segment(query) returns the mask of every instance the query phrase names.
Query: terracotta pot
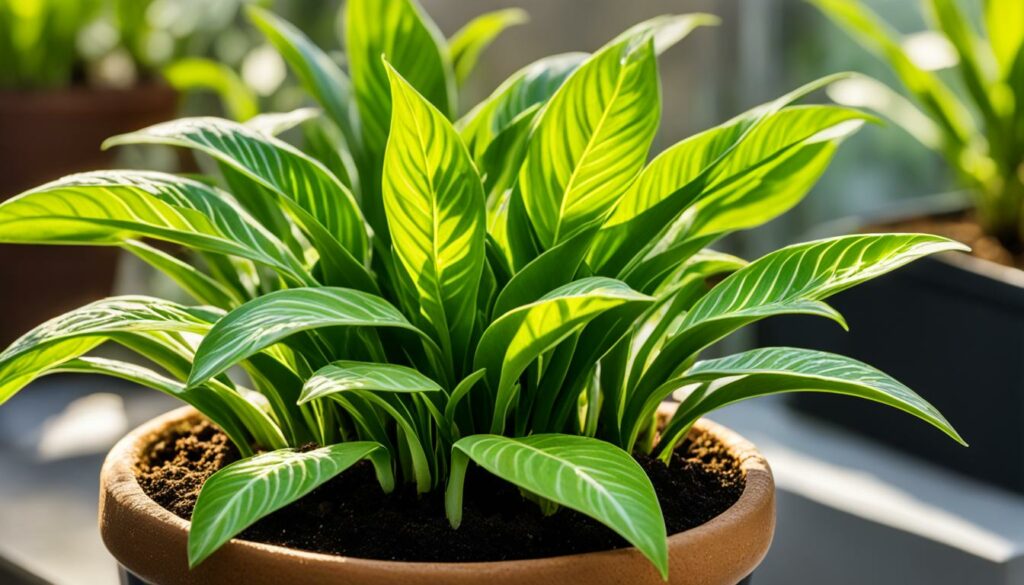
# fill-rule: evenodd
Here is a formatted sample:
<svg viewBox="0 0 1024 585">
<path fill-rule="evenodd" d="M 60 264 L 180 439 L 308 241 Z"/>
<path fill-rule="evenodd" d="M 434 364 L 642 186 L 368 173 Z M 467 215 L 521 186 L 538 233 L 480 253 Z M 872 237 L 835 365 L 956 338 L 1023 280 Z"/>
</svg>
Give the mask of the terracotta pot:
<svg viewBox="0 0 1024 585">
<path fill-rule="evenodd" d="M 101 472 L 100 529 L 107 548 L 127 570 L 145 582 L 161 585 L 213 583 L 255 585 L 284 583 L 366 585 L 480 585 L 545 585 L 664 584 L 650 563 L 635 548 L 531 560 L 467 563 L 424 563 L 369 560 L 320 554 L 234 539 L 190 572 L 187 567 L 186 544 L 189 524 L 152 501 L 137 483 L 132 466 L 168 426 L 198 414 L 189 407 L 170 412 L 136 429 L 117 444 L 108 455 Z M 775 520 L 774 483 L 768 464 L 752 444 L 726 428 L 702 419 L 695 428 L 713 433 L 739 459 L 746 474 L 746 486 L 739 500 L 725 512 L 703 525 L 669 537 L 670 583 L 680 585 L 734 585 L 748 576 L 761 562 L 771 543 Z"/>
<path fill-rule="evenodd" d="M 93 89 L 82 87 L 40 91 L 0 91 L 0 201 L 50 180 L 76 172 L 111 167 L 114 153 L 101 151 L 100 144 L 108 137 L 173 118 L 176 111 L 177 94 L 167 86 L 151 83 L 125 90 Z M 16 337 L 47 318 L 110 294 L 117 260 L 117 249 L 92 247 L 0 245 L 0 305 L 6 309 L 4 319 L 0 320 L 0 345 L 5 346 Z"/>
</svg>

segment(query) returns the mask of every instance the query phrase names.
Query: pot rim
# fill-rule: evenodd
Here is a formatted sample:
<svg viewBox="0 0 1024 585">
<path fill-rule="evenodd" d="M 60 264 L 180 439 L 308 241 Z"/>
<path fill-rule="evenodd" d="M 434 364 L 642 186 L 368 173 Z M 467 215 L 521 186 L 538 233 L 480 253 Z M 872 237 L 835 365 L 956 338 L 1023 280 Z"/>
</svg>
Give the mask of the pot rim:
<svg viewBox="0 0 1024 585">
<path fill-rule="evenodd" d="M 150 420 L 126 435 L 110 451 L 102 467 L 100 478 L 100 531 L 106 546 L 122 565 L 143 578 L 162 583 L 191 583 L 199 569 L 224 569 L 215 565 L 236 565 L 241 554 L 254 554 L 303 565 L 303 570 L 319 569 L 324 573 L 337 571 L 385 574 L 391 576 L 426 577 L 425 582 L 447 582 L 454 577 L 506 574 L 512 572 L 520 576 L 548 570 L 555 566 L 588 566 L 600 560 L 618 563 L 636 563 L 637 557 L 656 576 L 653 566 L 634 547 L 531 559 L 472 562 L 420 562 L 367 559 L 319 553 L 234 538 L 187 575 L 176 581 L 157 580 L 151 573 L 153 558 L 137 559 L 149 536 L 168 536 L 185 543 L 190 524 L 150 499 L 136 480 L 134 465 L 143 451 L 151 446 L 154 438 L 169 425 L 200 415 L 193 407 L 185 406 Z M 752 444 L 732 430 L 706 419 L 702 419 L 693 426 L 693 431 L 712 433 L 737 459 L 746 477 L 745 487 L 738 500 L 724 512 L 700 526 L 668 536 L 670 555 L 681 549 L 700 549 L 709 543 L 734 541 L 737 530 L 753 530 L 760 533 L 752 538 L 751 549 L 741 560 L 732 559 L 733 567 L 721 567 L 738 581 L 748 575 L 766 555 L 774 530 L 774 480 L 768 463 Z M 671 416 L 677 404 L 663 404 L 658 414 Z M 183 545 L 182 550 L 157 556 L 186 556 Z M 675 566 L 673 584 L 682 571 Z M 123 530 L 125 522 L 132 522 L 128 530 Z M 702 552 L 694 556 L 716 557 Z M 311 579 L 311 583 L 328 582 Z"/>
</svg>

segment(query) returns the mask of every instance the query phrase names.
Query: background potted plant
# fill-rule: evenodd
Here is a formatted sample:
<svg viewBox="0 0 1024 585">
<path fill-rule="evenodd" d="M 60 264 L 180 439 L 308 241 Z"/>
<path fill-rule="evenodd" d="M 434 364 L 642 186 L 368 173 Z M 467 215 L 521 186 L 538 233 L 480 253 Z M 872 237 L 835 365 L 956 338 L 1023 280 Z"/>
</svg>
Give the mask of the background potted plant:
<svg viewBox="0 0 1024 585">
<path fill-rule="evenodd" d="M 832 392 L 878 401 L 922 418 L 962 443 L 943 415 L 906 387 L 871 366 L 832 353 L 771 347 L 700 362 L 705 348 L 764 317 L 796 313 L 843 320 L 823 299 L 924 256 L 964 247 L 940 236 L 911 234 L 854 235 L 790 246 L 749 263 L 707 248 L 728 233 L 765 223 L 796 204 L 824 171 L 841 141 L 869 116 L 833 105 L 791 105 L 835 78 L 824 78 L 673 146 L 646 162 L 661 115 L 656 56 L 713 16 L 666 16 L 638 24 L 592 54 L 558 55 L 527 66 L 464 117 L 454 120 L 459 64 L 487 41 L 475 22 L 449 43 L 410 0 L 350 0 L 346 6 L 348 76 L 291 25 L 260 9 L 250 12 L 339 130 L 346 148 L 324 163 L 273 136 L 310 119 L 310 110 L 257 116 L 244 124 L 217 118 L 186 118 L 115 137 L 106 144 L 166 144 L 191 149 L 217 161 L 221 180 L 143 171 L 102 171 L 73 175 L 35 188 L 0 205 L 0 240 L 12 243 L 105 245 L 125 248 L 165 273 L 201 303 L 191 307 L 151 297 L 111 297 L 74 310 L 35 328 L 0 354 L 0 402 L 40 376 L 58 372 L 98 373 L 127 379 L 175 396 L 194 407 L 152 421 L 113 449 L 102 474 L 101 532 L 120 563 L 147 582 L 276 582 L 301 575 L 304 582 L 612 582 L 736 583 L 757 566 L 770 544 L 774 520 L 771 475 L 757 452 L 729 432 L 698 419 L 719 407 L 751 397 L 790 391 Z M 324 525 L 348 530 L 355 521 L 323 522 L 332 506 L 376 490 L 386 492 L 372 512 L 398 511 L 394 528 L 420 523 L 435 527 L 411 546 L 340 558 L 295 549 L 325 550 Z M 495 557 L 481 556 L 465 510 L 497 498 L 514 520 L 554 514 L 571 552 L 602 551 L 563 557 L 527 552 L 518 524 Z M 711 522 L 668 536 L 680 496 L 671 476 L 699 458 L 744 486 Z M 595 519 L 624 551 L 578 543 L 571 527 Z M 144 491 L 139 478 L 176 468 L 187 483 L 165 503 L 192 523 L 152 501 L 183 485 L 164 478 Z M 86 355 L 108 341 L 145 357 L 145 366 Z M 250 542 L 255 530 L 284 519 L 287 534 L 309 536 L 300 546 L 272 528 L 255 538 L 293 548 Z M 144 238 L 181 244 L 197 254 L 183 261 L 145 243 Z M 374 528 L 358 540 L 371 546 L 395 534 L 374 515 Z M 317 495 L 313 525 L 301 525 L 303 497 Z M 418 549 L 444 543 L 438 557 L 421 558 Z M 723 482 L 700 494 L 704 512 Z M 343 482 L 361 471 L 365 483 L 346 491 Z M 658 413 L 661 402 L 675 393 L 679 407 Z M 226 376 L 234 365 L 245 370 L 245 380 Z"/>
<path fill-rule="evenodd" d="M 853 331 L 848 335 L 798 317 L 766 323 L 760 329 L 760 342 L 827 349 L 875 363 L 914 386 L 929 388 L 929 397 L 944 412 L 957 412 L 957 425 L 976 447 L 970 454 L 933 442 L 923 424 L 899 425 L 889 413 L 868 405 L 826 402 L 810 395 L 793 398 L 797 407 L 953 469 L 1019 491 L 1024 491 L 1024 373 L 1016 364 L 1024 346 L 1024 274 L 1020 270 L 1024 224 L 1024 5 L 1016 1 L 988 0 L 983 7 L 984 34 L 955 0 L 924 0 L 921 4 L 935 29 L 904 40 L 861 3 L 851 0 L 812 0 L 815 5 L 856 40 L 888 63 L 913 102 L 875 80 L 861 75 L 835 84 L 829 94 L 838 101 L 873 109 L 943 156 L 966 191 L 967 198 L 940 196 L 858 224 L 838 223 L 837 229 L 920 231 L 953 237 L 972 245 L 972 255 L 953 254 L 930 258 L 908 270 L 837 297 L 834 304 L 850 321 Z M 954 66 L 959 92 L 930 67 Z M 955 369 L 935 368 L 936 363 L 959 363 Z M 977 403 L 977 393 L 984 393 L 984 404 Z"/>
<path fill-rule="evenodd" d="M 0 142 L 0 201 L 41 182 L 74 172 L 111 166 L 114 156 L 98 147 L 108 136 L 175 117 L 177 94 L 154 72 L 184 52 L 201 50 L 197 32 L 204 26 L 218 26 L 237 12 L 237 2 L 204 3 L 184 0 L 43 0 L 0 2 Z M 0 289 L 0 304 L 19 309 L 10 312 L 0 325 L 0 342 L 6 344 L 45 318 L 111 293 L 117 257 L 113 250 L 1 246 L 0 253 L 3 285 Z"/>
</svg>

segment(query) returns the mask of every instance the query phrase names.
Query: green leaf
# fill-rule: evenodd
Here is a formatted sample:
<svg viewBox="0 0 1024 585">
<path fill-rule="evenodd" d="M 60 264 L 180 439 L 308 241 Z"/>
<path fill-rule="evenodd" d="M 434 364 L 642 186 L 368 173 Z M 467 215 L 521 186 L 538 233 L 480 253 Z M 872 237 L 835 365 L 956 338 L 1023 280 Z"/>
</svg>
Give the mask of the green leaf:
<svg viewBox="0 0 1024 585">
<path fill-rule="evenodd" d="M 245 126 L 267 136 L 277 136 L 308 121 L 319 118 L 321 114 L 320 110 L 310 107 L 297 109 L 289 112 L 270 112 L 257 115 L 246 121 Z"/>
<path fill-rule="evenodd" d="M 243 454 L 248 455 L 252 453 L 251 442 L 273 449 L 285 447 L 287 443 L 280 428 L 263 410 L 229 387 L 216 382 L 200 388 L 188 388 L 180 382 L 167 378 L 148 369 L 134 364 L 101 358 L 79 358 L 59 364 L 47 373 L 74 373 L 99 374 L 122 379 L 159 391 L 194 407 L 223 429 Z"/>
<path fill-rule="evenodd" d="M 968 93 L 985 120 L 987 131 L 996 134 L 1000 133 L 1001 118 L 989 96 L 995 89 L 988 76 L 980 55 L 976 49 L 981 43 L 971 24 L 967 15 L 957 4 L 957 0 L 929 0 L 930 13 L 936 28 L 941 30 L 958 54 L 959 60 L 958 68 Z M 1019 14 L 1024 17 L 1024 10 Z"/>
<path fill-rule="evenodd" d="M 207 479 L 200 492 L 192 516 L 188 542 L 189 566 L 195 567 L 233 537 L 260 519 L 300 499 L 316 488 L 363 459 L 369 459 L 373 462 L 384 491 L 390 491 L 393 486 L 389 458 L 386 451 L 376 442 L 348 442 L 304 452 L 286 449 L 265 453 L 230 464 Z"/>
<path fill-rule="evenodd" d="M 813 105 L 787 107 L 766 117 L 742 136 L 741 140 L 731 141 L 729 134 L 739 121 L 732 122 L 679 143 L 663 152 L 649 165 L 625 195 L 605 225 L 609 227 L 624 223 L 650 209 L 682 187 L 697 179 L 707 168 L 712 167 L 701 195 L 733 182 L 797 145 L 801 144 L 825 131 L 851 121 L 869 119 L 863 112 L 842 107 Z M 722 146 L 731 147 L 720 161 Z"/>
<path fill-rule="evenodd" d="M 653 301 L 650 297 L 638 293 L 619 281 L 601 277 L 590 277 L 571 282 L 552 291 L 534 303 L 516 308 L 496 320 L 484 331 L 476 350 L 474 369 L 486 368 L 488 383 L 497 394 L 492 423 L 492 432 L 497 433 L 503 429 L 508 410 L 512 402 L 519 377 L 530 363 L 603 312 L 628 303 Z"/>
<path fill-rule="evenodd" d="M 50 319 L 19 338 L 0 354 L 0 405 L 38 376 L 62 363 L 78 357 L 94 348 L 115 334 L 157 331 L 169 331 L 202 334 L 209 330 L 210 322 L 206 314 L 168 301 L 142 296 L 122 296 L 103 299 Z"/>
<path fill-rule="evenodd" d="M 903 95 L 877 80 L 865 75 L 858 74 L 835 82 L 828 89 L 828 95 L 835 103 L 855 107 L 867 108 L 882 116 L 888 121 L 900 127 L 926 147 L 941 152 L 943 145 L 943 137 L 941 128 Z"/>
<path fill-rule="evenodd" d="M 660 111 L 660 96 L 653 41 L 633 38 L 606 47 L 573 72 L 551 99 L 539 117 L 519 177 L 523 203 L 543 248 L 551 248 L 587 226 L 600 221 L 641 169 L 657 128 Z"/>
<path fill-rule="evenodd" d="M 442 390 L 440 386 L 415 370 L 402 366 L 387 364 L 345 361 L 338 361 L 317 371 L 305 384 L 298 403 L 302 404 L 320 398 L 333 398 L 350 414 L 367 437 L 386 444 L 391 443 L 388 431 L 382 427 L 379 413 L 383 412 L 394 420 L 401 431 L 397 438 L 402 441 L 411 463 L 419 494 L 429 491 L 434 485 L 428 453 L 431 427 L 422 425 L 415 415 L 421 407 L 432 405 L 428 398 L 417 403 L 415 394 Z M 438 410 L 435 421 L 439 424 L 443 416 Z"/>
<path fill-rule="evenodd" d="M 299 400 L 300 404 L 335 393 L 356 390 L 392 392 L 430 392 L 443 390 L 437 383 L 412 368 L 393 364 L 347 361 L 336 361 L 314 373 L 306 382 Z"/>
<path fill-rule="evenodd" d="M 468 458 L 490 472 L 533 494 L 590 516 L 613 530 L 637 548 L 656 566 L 663 578 L 667 578 L 668 558 L 666 530 L 659 503 L 652 484 L 644 471 L 628 453 L 611 444 L 591 438 L 565 435 L 543 434 L 520 438 L 510 438 L 493 435 L 475 435 L 463 438 L 454 444 L 451 474 L 446 495 L 446 511 L 451 524 L 456 529 L 461 522 L 462 494 Z"/>
<path fill-rule="evenodd" d="M 484 181 L 484 190 L 487 197 L 487 205 L 489 226 L 501 221 L 500 216 L 507 211 L 502 209 L 501 202 L 505 192 L 513 186 L 518 177 L 518 173 L 526 154 L 526 150 L 535 120 L 542 107 L 538 104 L 528 109 L 515 119 L 488 143 L 485 152 L 476 164 Z"/>
<path fill-rule="evenodd" d="M 0 363 L 46 343 L 86 335 L 101 335 L 113 332 L 151 331 L 176 331 L 203 334 L 210 328 L 210 313 L 202 309 L 191 309 L 170 301 L 144 296 L 118 296 L 99 300 L 51 319 L 33 329 L 18 339 L 0 354 Z"/>
<path fill-rule="evenodd" d="M 527 22 L 529 18 L 526 12 L 517 8 L 510 8 L 487 13 L 475 18 L 465 25 L 450 38 L 449 45 L 456 83 L 461 85 L 473 70 L 481 53 L 507 28 Z"/>
<path fill-rule="evenodd" d="M 347 147 L 352 150 L 357 160 L 362 156 L 358 114 L 352 103 L 354 92 L 348 79 L 334 61 L 297 28 L 268 10 L 254 5 L 247 5 L 246 10 L 248 17 L 282 56 L 307 92 L 317 101 L 344 136 Z"/>
<path fill-rule="evenodd" d="M 957 145 L 967 145 L 974 130 L 973 121 L 969 112 L 950 89 L 936 76 L 919 68 L 904 52 L 900 43 L 895 39 L 896 33 L 888 28 L 882 20 L 865 6 L 851 0 L 810 0 L 830 18 L 842 27 L 862 45 L 887 61 L 906 88 L 935 119 L 943 129 L 948 140 Z"/>
<path fill-rule="evenodd" d="M 583 232 L 543 253 L 515 274 L 502 290 L 495 301 L 492 313 L 496 318 L 518 307 L 534 302 L 553 289 L 566 284 L 573 279 L 590 245 L 594 232 L 590 230 Z"/>
<path fill-rule="evenodd" d="M 636 263 L 625 270 L 622 278 L 632 286 L 645 291 L 657 287 L 665 274 L 676 268 L 692 254 L 712 242 L 731 232 L 758 226 L 786 212 L 803 199 L 827 168 L 841 142 L 860 127 L 860 119 L 846 121 L 748 166 L 730 176 L 728 181 L 713 183 L 694 205 L 690 207 Z"/>
<path fill-rule="evenodd" d="M 679 42 L 696 29 L 703 26 L 717 26 L 721 20 L 715 15 L 704 13 L 692 13 L 681 15 L 662 15 L 641 22 L 631 27 L 616 37 L 612 43 L 648 35 L 653 39 L 655 54 L 659 55 Z"/>
<path fill-rule="evenodd" d="M 259 113 L 258 98 L 233 69 L 222 63 L 206 58 L 191 57 L 176 60 L 164 68 L 161 73 L 171 86 L 180 91 L 185 92 L 203 89 L 213 90 L 223 102 L 227 115 L 238 121 L 248 120 Z"/>
<path fill-rule="evenodd" d="M 166 275 L 201 303 L 208 304 L 223 309 L 229 309 L 242 303 L 243 299 L 234 291 L 187 263 L 165 252 L 139 241 L 131 240 L 126 240 L 121 247 Z"/>
<path fill-rule="evenodd" d="M 683 320 L 682 330 L 713 320 L 762 311 L 775 305 L 801 301 L 817 301 L 884 274 L 924 256 L 950 250 L 969 250 L 966 246 L 941 237 L 921 234 L 868 234 L 837 237 L 789 246 L 760 258 L 728 277 L 694 305 Z"/>
<path fill-rule="evenodd" d="M 670 376 L 673 370 L 709 345 L 746 325 L 766 317 L 783 314 L 813 314 L 833 319 L 845 326 L 840 315 L 822 301 L 832 295 L 893 270 L 923 256 L 946 251 L 968 249 L 961 244 L 936 236 L 916 234 L 870 234 L 839 237 L 790 246 L 764 256 L 726 278 L 695 304 L 682 320 L 675 335 L 667 342 L 639 382 L 628 406 L 626 424 L 638 424 L 639 413 L 655 388 Z"/>
<path fill-rule="evenodd" d="M 573 71 L 589 57 L 584 53 L 566 53 L 543 58 L 525 67 L 512 75 L 495 90 L 492 94 L 457 123 L 460 133 L 475 161 L 479 164 L 492 141 L 531 108 L 546 103 Z"/>
<path fill-rule="evenodd" d="M 486 370 L 480 369 L 465 377 L 455 388 L 452 392 L 445 407 L 445 419 L 450 426 L 455 426 L 455 420 L 457 407 L 460 403 L 486 374 Z"/>
<path fill-rule="evenodd" d="M 383 157 L 391 121 L 391 93 L 387 71 L 381 59 L 382 55 L 417 91 L 449 118 L 455 110 L 455 91 L 454 76 L 445 41 L 437 27 L 423 11 L 416 0 L 351 0 L 346 3 L 345 22 L 346 54 L 360 116 L 363 146 L 366 157 L 366 166 L 360 178 L 363 189 L 362 205 L 375 233 L 386 247 L 391 242 L 384 213 L 380 190 Z"/>
<path fill-rule="evenodd" d="M 295 283 L 313 283 L 312 278 L 280 242 L 222 193 L 196 181 L 161 173 L 141 171 L 99 171 L 69 176 L 39 187 L 0 204 L 0 241 L 7 243 L 27 243 L 93 245 L 118 245 L 131 240 L 145 237 L 172 242 L 200 250 L 250 259 L 274 268 Z"/>
<path fill-rule="evenodd" d="M 984 0 L 984 20 L 990 44 L 993 52 L 1005 78 L 1009 79 L 1015 63 L 1024 50 L 1024 4 L 1015 0 Z"/>
<path fill-rule="evenodd" d="M 336 326 L 397 327 L 416 330 L 396 308 L 380 297 L 356 290 L 330 287 L 288 289 L 263 295 L 230 312 L 215 324 L 198 347 L 188 385 L 195 386 L 219 374 L 236 363 L 300 331 Z"/>
<path fill-rule="evenodd" d="M 825 106 L 813 106 L 805 108 L 785 108 L 788 104 L 843 77 L 830 76 L 807 84 L 777 99 L 752 109 L 721 125 L 691 137 L 665 150 L 651 162 L 622 197 L 596 237 L 588 262 L 599 273 L 611 276 L 620 275 L 624 268 L 644 257 L 662 238 L 655 236 L 667 231 L 680 215 L 697 201 L 716 190 L 724 199 L 729 191 L 752 190 L 747 177 L 757 178 L 783 162 L 776 159 L 781 155 L 796 156 L 795 149 L 825 131 L 869 117 L 855 110 Z"/>
<path fill-rule="evenodd" d="M 307 231 L 316 229 L 311 224 L 315 223 L 334 238 L 356 259 L 362 259 L 367 253 L 367 235 L 360 210 L 351 192 L 321 163 L 307 156 L 287 143 L 260 133 L 244 125 L 217 118 L 183 118 L 108 139 L 103 147 L 130 144 L 161 144 L 192 149 L 202 152 L 231 167 L 262 187 L 276 194 L 282 202 L 291 204 L 291 212 L 303 211 L 296 216 Z"/>
<path fill-rule="evenodd" d="M 6 351 L 0 359 L 0 406 L 31 382 L 41 376 L 45 375 L 53 369 L 90 351 L 106 341 L 105 337 L 82 336 L 70 338 L 40 345 L 29 351 L 19 352 L 19 355 L 7 355 Z"/>
<path fill-rule="evenodd" d="M 420 310 L 447 355 L 460 359 L 465 355 L 474 324 L 477 289 L 484 262 L 486 228 L 482 185 L 470 158 L 457 134 L 446 118 L 422 97 L 393 69 L 389 67 L 392 90 L 393 112 L 392 127 L 384 162 L 383 198 L 395 254 L 414 284 Z"/>
<path fill-rule="evenodd" d="M 749 398 L 785 392 L 826 392 L 864 398 L 888 405 L 913 415 L 933 425 L 961 444 L 967 445 L 937 409 L 904 385 L 877 369 L 847 357 L 814 350 L 791 348 L 763 348 L 717 359 L 698 362 L 681 377 L 666 384 L 663 394 L 694 383 L 709 384 L 705 391 L 696 391 L 697 400 L 686 400 L 665 431 L 662 448 L 669 448 L 699 418 L 718 408 Z"/>
</svg>

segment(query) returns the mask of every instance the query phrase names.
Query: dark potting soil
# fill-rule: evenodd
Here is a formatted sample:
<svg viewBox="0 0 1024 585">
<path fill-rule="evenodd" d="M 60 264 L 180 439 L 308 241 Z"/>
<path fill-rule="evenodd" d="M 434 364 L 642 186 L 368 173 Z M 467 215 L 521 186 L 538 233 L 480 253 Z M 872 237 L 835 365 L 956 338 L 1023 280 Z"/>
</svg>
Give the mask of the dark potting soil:
<svg viewBox="0 0 1024 585">
<path fill-rule="evenodd" d="M 454 562 L 527 559 L 605 550 L 629 546 L 620 536 L 588 517 L 564 508 L 547 518 L 514 487 L 481 470 L 471 469 L 466 479 L 463 522 L 458 530 L 451 529 L 444 515 L 443 492 L 417 496 L 411 487 L 400 487 L 388 496 L 379 489 L 371 466 L 364 462 L 339 475 L 297 502 L 257 522 L 240 536 L 245 539 L 306 550 L 370 559 Z M 688 439 L 676 452 L 670 467 L 648 457 L 637 458 L 655 486 L 670 535 L 698 526 L 729 508 L 740 496 L 746 481 L 737 461 L 709 434 Z M 184 519 L 189 519 L 201 485 L 209 475 L 239 457 L 238 452 L 216 427 L 205 421 L 181 425 L 155 441 L 147 460 L 137 463 L 137 476 L 144 491 L 157 503 Z"/>
<path fill-rule="evenodd" d="M 946 237 L 964 243 L 971 247 L 970 255 L 1007 266 L 1024 269 L 1024 253 L 1008 250 L 999 239 L 985 233 L 971 211 L 916 218 L 873 226 L 864 231 L 881 231 L 927 233 Z"/>
</svg>

